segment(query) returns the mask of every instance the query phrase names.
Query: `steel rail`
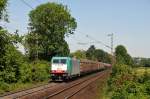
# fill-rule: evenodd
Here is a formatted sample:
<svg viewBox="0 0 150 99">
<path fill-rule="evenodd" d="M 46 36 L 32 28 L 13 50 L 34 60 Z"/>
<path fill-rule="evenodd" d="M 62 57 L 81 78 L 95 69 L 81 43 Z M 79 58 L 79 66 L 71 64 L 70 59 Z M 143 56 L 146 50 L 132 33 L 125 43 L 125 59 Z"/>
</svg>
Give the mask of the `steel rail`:
<svg viewBox="0 0 150 99">
<path fill-rule="evenodd" d="M 46 83 L 48 84 L 41 84 L 41 85 L 30 88 L 18 91 L 9 93 L 7 94 L 1 95 L 0 98 L 7 97 L 7 96 L 19 93 L 24 92 L 26 94 L 14 96 L 13 99 L 15 99 L 23 97 L 27 95 L 35 93 L 40 91 L 46 88 L 47 89 L 51 87 L 53 87 L 57 85 L 53 85 L 48 87 L 45 87 L 51 83 Z M 32 90 L 36 88 L 42 87 L 42 86 L 44 87 L 38 90 L 34 91 L 32 91 Z M 28 92 L 28 90 L 30 90 L 33 92 Z"/>
<path fill-rule="evenodd" d="M 32 92 L 25 92 L 26 94 L 24 94 L 19 96 L 14 97 L 13 99 L 18 99 L 18 98 L 24 97 L 24 96 L 30 95 L 30 94 L 33 94 L 33 93 L 39 92 L 43 90 L 45 90 L 49 88 L 51 88 L 58 85 L 52 85 L 53 86 L 45 87 L 46 85 L 43 86 L 44 87 L 38 90 L 35 91 L 32 91 Z M 35 89 L 33 88 L 33 89 Z M 47 84 L 48 85 L 48 84 Z M 42 87 L 42 86 L 41 86 Z M 37 87 L 38 88 L 38 87 Z M 30 89 L 29 89 L 30 90 Z M 31 90 L 32 90 L 32 89 Z"/>
<path fill-rule="evenodd" d="M 50 96 L 48 96 L 43 99 L 48 99 L 53 97 L 61 93 L 63 93 L 63 92 L 68 90 L 72 88 L 85 82 L 89 80 L 90 79 L 91 79 L 91 77 L 86 79 L 80 82 L 74 84 L 68 87 L 64 88 L 61 90 L 49 95 Z M 97 75 L 93 75 L 95 76 L 91 76 L 94 77 L 98 76 Z M 100 72 L 102 73 L 106 72 L 104 71 Z"/>
<path fill-rule="evenodd" d="M 25 91 L 36 88 L 46 85 L 49 85 L 47 84 L 41 84 L 30 88 L 28 88 L 21 90 L 13 92 L 10 92 L 0 95 L 0 97 L 2 97 L 14 94 Z"/>
<path fill-rule="evenodd" d="M 102 74 L 102 75 L 93 80 L 81 88 L 70 95 L 66 96 L 65 99 L 68 99 L 72 97 L 81 91 L 89 85 L 103 76 L 105 74 Z"/>
</svg>

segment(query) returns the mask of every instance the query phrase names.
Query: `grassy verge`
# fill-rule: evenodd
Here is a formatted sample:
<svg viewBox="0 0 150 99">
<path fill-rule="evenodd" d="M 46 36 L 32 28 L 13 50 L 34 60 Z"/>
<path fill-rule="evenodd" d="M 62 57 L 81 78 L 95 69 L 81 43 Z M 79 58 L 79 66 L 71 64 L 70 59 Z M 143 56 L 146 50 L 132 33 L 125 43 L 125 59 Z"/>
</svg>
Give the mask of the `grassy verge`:
<svg viewBox="0 0 150 99">
<path fill-rule="evenodd" d="M 106 95 L 107 90 L 108 86 L 107 85 L 107 81 L 102 82 L 105 84 L 102 84 L 103 88 L 99 88 L 98 93 L 100 93 L 98 97 L 98 99 L 109 99 Z"/>
<path fill-rule="evenodd" d="M 98 87 L 97 85 L 98 91 L 97 90 L 98 93 L 96 99 L 108 99 L 110 98 L 106 96 L 108 96 L 107 93 L 108 86 L 107 85 L 107 80 L 109 79 L 110 75 L 110 73 L 106 74 L 99 82 L 98 80 Z"/>
<path fill-rule="evenodd" d="M 137 76 L 141 76 L 142 75 L 147 71 L 148 74 L 150 74 L 150 67 L 141 67 L 137 68 L 134 68 L 133 71 L 136 75 L 137 73 Z"/>
<path fill-rule="evenodd" d="M 4 87 L 1 87 L 0 90 L 0 95 L 6 94 L 9 93 L 17 92 L 17 91 L 29 89 L 35 87 L 48 83 L 48 80 L 46 80 L 42 82 L 38 82 L 26 83 L 19 83 L 9 84 Z"/>
</svg>

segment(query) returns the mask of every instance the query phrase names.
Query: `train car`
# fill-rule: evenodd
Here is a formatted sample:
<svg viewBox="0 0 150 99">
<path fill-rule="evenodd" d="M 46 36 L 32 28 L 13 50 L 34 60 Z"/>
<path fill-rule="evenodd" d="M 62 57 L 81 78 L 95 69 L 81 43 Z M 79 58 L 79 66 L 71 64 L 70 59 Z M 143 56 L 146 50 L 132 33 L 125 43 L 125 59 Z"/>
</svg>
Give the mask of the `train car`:
<svg viewBox="0 0 150 99">
<path fill-rule="evenodd" d="M 80 66 L 79 62 L 80 64 L 79 60 L 73 58 L 67 57 L 53 57 L 51 63 L 52 63 L 51 66 L 51 76 L 52 80 L 57 81 L 57 80 L 60 81 L 66 80 L 71 78 L 75 76 L 79 76 L 80 74 Z"/>
<path fill-rule="evenodd" d="M 81 75 L 84 74 L 98 71 L 104 69 L 104 67 L 103 63 L 95 61 L 87 60 L 85 59 L 83 60 L 84 59 L 80 60 L 80 71 Z"/>
<path fill-rule="evenodd" d="M 107 63 L 103 63 L 105 68 L 107 69 L 111 69 L 112 67 L 112 65 Z"/>
</svg>

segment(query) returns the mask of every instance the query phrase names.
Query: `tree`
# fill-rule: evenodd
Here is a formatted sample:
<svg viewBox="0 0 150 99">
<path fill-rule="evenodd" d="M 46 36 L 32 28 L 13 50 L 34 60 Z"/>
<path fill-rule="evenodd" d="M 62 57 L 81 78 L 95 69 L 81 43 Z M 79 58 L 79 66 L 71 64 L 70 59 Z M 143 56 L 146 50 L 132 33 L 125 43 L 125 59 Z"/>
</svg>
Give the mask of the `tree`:
<svg viewBox="0 0 150 99">
<path fill-rule="evenodd" d="M 91 45 L 87 51 L 86 50 L 86 55 L 88 59 L 93 60 L 97 59 L 95 57 L 95 50 L 96 50 L 94 45 Z"/>
<path fill-rule="evenodd" d="M 126 48 L 122 45 L 118 45 L 115 50 L 116 60 L 119 64 L 120 63 L 128 65 L 133 65 L 133 61 L 132 57 L 128 54 Z"/>
<path fill-rule="evenodd" d="M 70 55 L 73 57 L 76 57 L 78 59 L 86 59 L 86 51 L 80 50 L 78 50 Z"/>
<path fill-rule="evenodd" d="M 65 40 L 65 36 L 70 36 L 68 35 L 73 34 L 77 26 L 77 23 L 76 23 L 74 18 L 71 15 L 67 7 L 61 4 L 53 3 L 47 3 L 39 6 L 35 9 L 30 12 L 29 15 L 29 22 L 30 20 L 29 26 L 30 32 L 26 37 L 26 48 L 28 49 L 29 55 L 32 59 L 35 55 L 35 53 L 38 49 L 39 54 L 39 58 L 42 58 L 43 60 L 42 56 L 46 57 L 46 60 L 54 55 L 68 55 L 69 51 L 69 49 L 66 41 Z"/>
<path fill-rule="evenodd" d="M 95 56 L 98 61 L 107 63 L 111 63 L 111 55 L 110 55 L 106 52 L 100 49 L 96 49 L 95 52 Z"/>
<path fill-rule="evenodd" d="M 141 65 L 145 67 L 150 67 L 150 58 L 143 58 L 142 60 L 141 58 L 140 65 Z"/>
<path fill-rule="evenodd" d="M 19 69 L 22 64 L 25 61 L 23 60 L 24 58 L 21 52 L 18 51 L 14 45 L 14 42 L 17 43 L 17 40 L 14 39 L 14 36 L 16 36 L 9 33 L 5 30 L 0 30 L 0 82 L 3 81 L 8 83 L 17 82 L 17 81 L 19 77 Z"/>
<path fill-rule="evenodd" d="M 3 20 L 8 21 L 8 16 L 6 12 L 7 1 L 9 0 L 0 0 L 0 20 Z"/>
<path fill-rule="evenodd" d="M 110 63 L 111 63 L 111 55 L 110 55 L 106 52 L 100 49 L 96 49 L 94 45 L 93 46 L 92 44 L 86 52 L 86 57 L 91 60 L 96 60 L 101 62 Z"/>
</svg>

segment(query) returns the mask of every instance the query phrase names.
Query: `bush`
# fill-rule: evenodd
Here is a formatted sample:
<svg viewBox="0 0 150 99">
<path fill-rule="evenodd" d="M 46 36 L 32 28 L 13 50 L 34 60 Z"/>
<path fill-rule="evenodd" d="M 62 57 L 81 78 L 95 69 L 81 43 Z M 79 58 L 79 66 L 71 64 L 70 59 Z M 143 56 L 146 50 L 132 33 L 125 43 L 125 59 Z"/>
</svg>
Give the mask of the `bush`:
<svg viewBox="0 0 150 99">
<path fill-rule="evenodd" d="M 30 64 L 32 68 L 32 72 L 31 70 L 32 74 L 32 81 L 43 81 L 47 79 L 48 79 L 49 75 L 49 63 L 45 61 L 35 61 Z"/>
<path fill-rule="evenodd" d="M 6 83 L 2 81 L 0 81 L 0 90 L 8 91 L 9 91 L 9 84 Z M 3 92 L 4 91 L 2 91 L 2 92 Z"/>
<path fill-rule="evenodd" d="M 17 90 L 19 88 L 23 88 L 27 86 L 28 88 L 28 84 L 30 85 L 32 83 L 43 82 L 44 80 L 48 80 L 49 76 L 49 63 L 47 61 L 43 61 L 37 60 L 39 61 L 35 61 L 29 64 L 30 63 L 24 63 L 20 64 L 19 68 L 18 66 L 17 76 L 16 73 L 15 72 L 11 72 L 3 71 L 5 72 L 0 72 L 0 93 L 9 92 L 7 91 Z M 16 76 L 14 76 L 15 74 Z"/>
<path fill-rule="evenodd" d="M 33 81 L 32 80 L 32 69 L 31 65 L 27 63 L 23 63 L 20 67 L 20 77 L 19 82 L 23 82 L 24 83 Z"/>
<path fill-rule="evenodd" d="M 146 83 L 145 81 L 145 90 L 146 94 L 150 95 L 150 81 L 149 79 Z"/>
<path fill-rule="evenodd" d="M 37 61 L 33 61 L 32 63 L 28 64 L 29 63 L 24 63 L 20 68 L 20 81 L 25 83 L 26 82 L 31 82 L 34 81 L 32 82 L 37 81 L 35 82 L 47 80 L 49 76 L 49 63 L 45 61 L 41 61 L 39 60 Z"/>
<path fill-rule="evenodd" d="M 132 69 L 131 71 L 131 69 L 132 68 L 127 65 L 122 64 L 118 63 L 114 65 L 112 69 L 112 76 L 114 76 L 124 74 L 131 74 Z"/>
</svg>

